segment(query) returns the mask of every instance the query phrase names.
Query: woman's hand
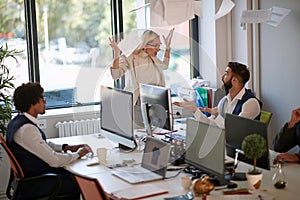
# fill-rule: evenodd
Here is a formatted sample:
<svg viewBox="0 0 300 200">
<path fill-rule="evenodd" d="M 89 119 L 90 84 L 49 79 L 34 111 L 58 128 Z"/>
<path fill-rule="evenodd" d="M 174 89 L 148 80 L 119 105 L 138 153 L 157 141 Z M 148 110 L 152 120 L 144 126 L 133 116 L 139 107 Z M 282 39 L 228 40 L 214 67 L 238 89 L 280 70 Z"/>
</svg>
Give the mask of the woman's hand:
<svg viewBox="0 0 300 200">
<path fill-rule="evenodd" d="M 118 36 L 117 41 L 115 41 L 114 36 L 113 36 L 109 38 L 109 44 L 115 52 L 116 53 L 120 54 L 121 50 L 119 49 L 118 44 L 120 42 L 120 38 Z"/>
<path fill-rule="evenodd" d="M 168 34 L 166 38 L 163 34 L 163 36 L 164 42 L 166 46 L 166 49 L 170 49 L 171 42 L 173 35 L 174 29 L 176 28 L 172 28 Z"/>
</svg>

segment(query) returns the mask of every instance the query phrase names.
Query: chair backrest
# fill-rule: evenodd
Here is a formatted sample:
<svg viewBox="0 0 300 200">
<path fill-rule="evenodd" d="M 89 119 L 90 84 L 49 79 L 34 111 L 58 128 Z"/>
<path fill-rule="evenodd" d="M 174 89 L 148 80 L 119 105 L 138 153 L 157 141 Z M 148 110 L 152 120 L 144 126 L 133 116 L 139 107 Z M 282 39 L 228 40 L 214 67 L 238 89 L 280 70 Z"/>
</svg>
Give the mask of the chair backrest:
<svg viewBox="0 0 300 200">
<path fill-rule="evenodd" d="M 14 177 L 19 178 L 24 178 L 24 174 L 22 169 L 20 165 L 15 157 L 8 147 L 6 143 L 6 142 L 2 136 L 1 134 L 0 137 L 0 141 L 1 145 L 6 152 L 8 156 L 11 167 L 11 169 L 12 169 L 14 173 Z"/>
<path fill-rule="evenodd" d="M 268 111 L 261 110 L 260 121 L 266 123 L 268 126 L 272 117 L 272 112 L 268 112 Z"/>
<path fill-rule="evenodd" d="M 33 177 L 25 178 L 24 173 L 20 165 L 15 157 L 7 145 L 4 139 L 0 133 L 0 143 L 3 148 L 8 156 L 12 171 L 11 172 L 10 179 L 7 187 L 6 194 L 8 198 L 13 200 L 20 199 L 35 199 L 46 198 L 50 200 L 57 199 L 56 196 L 60 190 L 61 185 L 61 181 L 60 177 L 55 174 L 50 174 L 50 173 L 37 176 Z M 11 187 L 12 182 L 15 182 L 13 190 L 15 191 L 11 195 Z M 42 186 L 44 189 L 44 185 L 48 185 L 45 190 L 41 190 Z"/>
<path fill-rule="evenodd" d="M 73 175 L 81 191 L 82 195 L 85 200 L 108 200 L 108 198 L 105 192 L 99 182 L 96 178 L 92 178 L 80 175 L 75 174 Z"/>
</svg>

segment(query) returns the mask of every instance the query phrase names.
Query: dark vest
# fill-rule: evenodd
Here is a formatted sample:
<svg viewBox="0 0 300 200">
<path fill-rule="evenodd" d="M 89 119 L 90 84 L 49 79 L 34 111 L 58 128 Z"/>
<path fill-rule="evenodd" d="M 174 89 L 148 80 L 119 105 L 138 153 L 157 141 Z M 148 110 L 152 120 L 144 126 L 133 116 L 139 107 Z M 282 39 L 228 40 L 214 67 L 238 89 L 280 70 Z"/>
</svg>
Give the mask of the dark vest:
<svg viewBox="0 0 300 200">
<path fill-rule="evenodd" d="M 242 109 L 242 105 L 249 99 L 252 98 L 256 98 L 252 92 L 248 89 L 245 89 L 246 92 L 245 93 L 242 97 L 242 99 L 238 100 L 238 101 L 232 113 L 232 114 L 237 115 L 239 115 Z M 221 101 L 220 104 L 221 102 L 221 113 L 220 113 L 223 118 L 225 118 L 224 108 L 224 104 L 227 99 L 226 98 L 225 96 Z M 255 120 L 260 120 L 260 112 L 259 115 L 255 117 Z M 261 102 L 257 99 L 260 104 L 260 107 L 262 107 L 262 102 Z"/>
<path fill-rule="evenodd" d="M 7 127 L 6 141 L 8 146 L 18 161 L 22 168 L 25 175 L 25 177 L 29 177 L 47 173 L 53 168 L 49 166 L 49 165 L 38 157 L 26 150 L 21 146 L 14 142 L 13 137 L 14 139 L 14 135 L 19 128 L 25 124 L 29 123 L 37 127 L 39 130 L 41 134 L 43 139 L 46 140 L 46 137 L 44 132 L 35 124 L 24 115 L 18 114 L 14 119 L 10 121 Z"/>
</svg>

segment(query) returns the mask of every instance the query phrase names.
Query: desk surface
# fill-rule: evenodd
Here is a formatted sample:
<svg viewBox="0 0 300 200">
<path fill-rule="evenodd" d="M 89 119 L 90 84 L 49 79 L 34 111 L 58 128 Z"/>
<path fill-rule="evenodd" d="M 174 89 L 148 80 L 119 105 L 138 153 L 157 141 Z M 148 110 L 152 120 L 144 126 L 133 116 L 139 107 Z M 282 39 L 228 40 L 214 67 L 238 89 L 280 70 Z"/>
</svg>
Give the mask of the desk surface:
<svg viewBox="0 0 300 200">
<path fill-rule="evenodd" d="M 116 191 L 125 189 L 135 186 L 122 180 L 111 174 L 110 169 L 103 165 L 87 166 L 87 164 L 98 160 L 95 158 L 85 158 L 77 161 L 66 167 L 71 172 L 97 178 L 107 193 L 110 194 Z M 285 199 L 294 200 L 299 199 L 300 193 L 299 187 L 300 183 L 299 175 L 300 173 L 300 164 L 285 164 L 283 169 L 288 181 L 286 189 L 275 189 L 272 184 L 272 177 L 275 171 L 272 167 L 271 171 L 263 170 L 263 177 L 261 189 L 277 199 Z M 142 151 L 137 151 L 129 153 L 119 152 L 121 151 L 112 149 L 118 145 L 103 137 L 99 137 L 95 134 L 92 135 L 76 136 L 72 137 L 49 139 L 53 142 L 63 144 L 63 143 L 74 144 L 85 143 L 90 145 L 94 152 L 98 152 L 95 150 L 100 147 L 105 147 L 112 150 L 107 164 L 114 164 L 122 162 L 122 160 L 133 159 L 138 163 L 140 163 L 142 155 Z M 168 190 L 168 194 L 161 195 L 152 197 L 147 199 L 162 199 L 165 197 L 172 197 L 190 192 L 182 188 L 180 182 L 180 177 L 187 175 L 182 172 L 180 175 L 173 178 L 157 181 L 145 183 L 142 184 L 150 186 L 154 185 L 164 189 Z M 251 168 L 251 166 L 245 163 L 240 162 L 237 169 L 237 172 L 244 172 Z M 243 188 L 247 187 L 247 181 L 236 181 L 239 187 Z M 212 200 L 214 196 L 218 196 L 223 193 L 220 191 L 212 191 L 210 197 Z M 167 172 L 167 178 L 177 173 L 173 171 Z"/>
</svg>

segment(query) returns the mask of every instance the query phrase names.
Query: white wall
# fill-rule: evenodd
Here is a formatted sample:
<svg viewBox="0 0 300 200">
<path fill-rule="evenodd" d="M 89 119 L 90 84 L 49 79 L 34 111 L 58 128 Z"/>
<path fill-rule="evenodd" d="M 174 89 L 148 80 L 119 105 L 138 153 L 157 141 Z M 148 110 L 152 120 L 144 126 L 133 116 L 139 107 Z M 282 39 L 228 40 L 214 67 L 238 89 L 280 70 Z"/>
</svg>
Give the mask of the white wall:
<svg viewBox="0 0 300 200">
<path fill-rule="evenodd" d="M 199 54 L 200 71 L 201 76 L 205 79 L 210 80 L 212 88 L 216 86 L 216 50 L 215 52 L 216 47 L 216 43 L 215 26 L 215 22 L 214 18 L 215 10 L 215 5 L 214 1 L 208 0 L 202 0 L 202 4 L 203 16 L 199 21 L 200 30 L 199 31 L 200 36 L 199 37 L 199 45 L 200 49 Z"/>
<path fill-rule="evenodd" d="M 291 9 L 291 13 L 284 19 L 278 27 L 273 27 L 266 24 L 261 24 L 260 35 L 260 42 L 261 86 L 261 94 L 265 109 L 273 112 L 273 116 L 271 122 L 269 131 L 269 135 L 272 139 L 285 122 L 289 120 L 293 109 L 300 107 L 300 95 L 299 91 L 300 81 L 299 75 L 300 75 L 300 0 L 260 0 L 260 4 L 261 9 L 266 9 L 275 6 Z"/>
<path fill-rule="evenodd" d="M 248 61 L 247 54 L 247 30 L 243 30 L 241 27 L 240 18 L 242 11 L 247 9 L 247 0 L 236 0 L 235 2 L 235 6 L 231 12 L 232 16 L 232 54 L 233 60 L 239 62 L 243 63 L 247 65 L 247 59 Z"/>
</svg>

